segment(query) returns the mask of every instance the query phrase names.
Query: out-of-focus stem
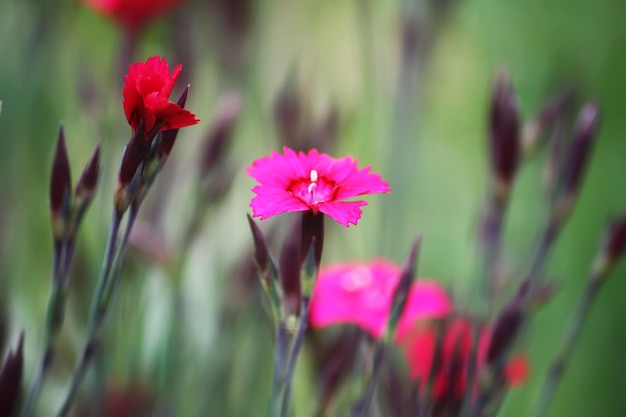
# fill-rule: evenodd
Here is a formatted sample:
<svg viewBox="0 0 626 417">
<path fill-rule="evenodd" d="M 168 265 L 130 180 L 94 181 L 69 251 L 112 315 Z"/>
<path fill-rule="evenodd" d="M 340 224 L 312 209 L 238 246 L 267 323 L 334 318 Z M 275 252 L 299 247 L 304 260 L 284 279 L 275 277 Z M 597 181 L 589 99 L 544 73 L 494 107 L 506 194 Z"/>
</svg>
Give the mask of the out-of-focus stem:
<svg viewBox="0 0 626 417">
<path fill-rule="evenodd" d="M 350 417 L 362 417 L 366 416 L 371 404 L 379 378 L 384 355 L 384 343 L 379 342 L 376 347 L 374 354 L 372 371 L 369 378 L 363 395 L 357 403 L 353 407 L 350 414 Z"/>
<path fill-rule="evenodd" d="M 393 196 L 383 202 L 384 207 L 381 213 L 397 212 L 398 207 L 408 207 L 408 197 L 411 193 L 406 190 L 407 167 L 414 166 L 417 153 L 418 143 L 411 131 L 417 114 L 415 93 L 417 82 L 418 67 L 421 62 L 420 51 L 423 55 L 425 45 L 421 45 L 422 37 L 417 34 L 425 28 L 419 26 L 418 13 L 415 6 L 405 5 L 405 9 L 401 27 L 401 52 L 396 94 L 394 98 L 393 121 L 388 149 L 393 151 L 394 155 L 388 155 L 388 160 L 393 162 L 387 168 L 388 172 L 387 177 L 394 192 Z M 380 239 L 381 249 L 393 252 L 399 250 L 397 246 L 404 227 L 400 222 L 390 222 L 384 221 L 385 226 L 384 239 Z"/>
<path fill-rule="evenodd" d="M 293 343 L 290 351 L 284 372 L 283 380 L 281 384 L 283 388 L 278 391 L 282 391 L 282 402 L 280 416 L 282 417 L 286 417 L 290 415 L 291 404 L 292 386 L 293 378 L 298 358 L 304 341 L 304 337 L 308 326 L 309 304 L 310 298 L 303 295 L 301 303 L 301 312 L 297 329 L 293 339 Z"/>
<path fill-rule="evenodd" d="M 528 284 L 527 299 L 533 295 L 533 292 L 542 277 L 541 272 L 546 260 L 551 252 L 553 246 L 562 228 L 563 222 L 560 216 L 551 215 L 542 232 L 541 238 L 534 257 L 532 263 L 528 276 Z"/>
<path fill-rule="evenodd" d="M 286 324 L 281 321 L 276 324 L 276 335 L 273 370 L 272 388 L 268 413 L 268 417 L 275 417 L 277 413 L 278 402 L 281 394 L 283 382 L 285 378 L 285 360 L 291 340 L 290 333 L 288 332 Z"/>
<path fill-rule="evenodd" d="M 30 416 L 33 412 L 38 399 L 45 380 L 47 376 L 55 354 L 55 349 L 52 343 L 46 343 L 43 355 L 41 357 L 37 373 L 32 385 L 26 402 L 21 414 L 21 417 Z"/>
<path fill-rule="evenodd" d="M 604 280 L 608 268 L 596 268 L 590 277 L 586 288 L 570 319 L 568 327 L 558 352 L 548 372 L 538 404 L 536 415 L 538 417 L 544 417 L 547 413 L 557 387 L 563 375 L 576 343 L 594 300 Z"/>
<path fill-rule="evenodd" d="M 54 360 L 56 352 L 55 340 L 57 335 L 61 328 L 65 309 L 65 302 L 67 281 L 69 272 L 69 267 L 73 252 L 73 240 L 75 235 L 63 237 L 60 244 L 61 248 L 54 258 L 52 287 L 47 309 L 44 334 L 43 352 L 40 359 L 37 372 L 26 400 L 20 416 L 25 417 L 32 415 L 44 384 Z"/>
<path fill-rule="evenodd" d="M 495 296 L 498 274 L 497 270 L 500 259 L 503 224 L 506 211 L 508 207 L 508 196 L 499 195 L 496 190 L 491 190 L 489 199 L 482 225 L 482 243 L 484 254 L 484 269 L 483 273 L 484 293 L 486 297 L 487 304 L 490 305 Z"/>
<path fill-rule="evenodd" d="M 136 204 L 132 204 L 121 242 L 116 250 L 117 237 L 124 212 L 114 211 L 104 262 L 92 302 L 85 344 L 80 356 L 80 360 L 73 372 L 67 392 L 56 415 L 58 417 L 64 417 L 68 415 L 80 385 L 91 364 L 99 346 L 98 334 L 101 326 L 110 309 L 121 275 L 122 261 L 131 231 L 137 217 L 139 206 Z"/>
</svg>

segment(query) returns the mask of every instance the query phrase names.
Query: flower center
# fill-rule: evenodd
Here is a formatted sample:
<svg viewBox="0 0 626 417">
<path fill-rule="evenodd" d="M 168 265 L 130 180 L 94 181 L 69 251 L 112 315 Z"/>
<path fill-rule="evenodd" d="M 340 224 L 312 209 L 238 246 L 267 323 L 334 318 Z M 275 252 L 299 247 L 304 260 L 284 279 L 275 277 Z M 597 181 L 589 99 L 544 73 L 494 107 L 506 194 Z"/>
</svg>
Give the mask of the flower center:
<svg viewBox="0 0 626 417">
<path fill-rule="evenodd" d="M 309 206 L 314 206 L 334 199 L 336 185 L 332 182 L 320 177 L 318 171 L 314 169 L 309 172 L 309 178 L 295 181 L 288 187 L 288 191 L 293 195 L 301 200 Z"/>
<path fill-rule="evenodd" d="M 343 289 L 349 292 L 353 292 L 364 289 L 370 286 L 373 281 L 373 277 L 371 272 L 369 268 L 363 267 L 358 267 L 347 273 L 341 276 L 341 285 Z"/>
</svg>

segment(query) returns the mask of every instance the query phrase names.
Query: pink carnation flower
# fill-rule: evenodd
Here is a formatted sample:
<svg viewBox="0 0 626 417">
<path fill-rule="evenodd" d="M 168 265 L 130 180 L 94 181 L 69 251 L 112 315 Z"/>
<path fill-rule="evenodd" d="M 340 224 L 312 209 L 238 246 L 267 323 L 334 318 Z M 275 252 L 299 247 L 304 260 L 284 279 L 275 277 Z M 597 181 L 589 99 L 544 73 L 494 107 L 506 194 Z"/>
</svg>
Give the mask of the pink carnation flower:
<svg viewBox="0 0 626 417">
<path fill-rule="evenodd" d="M 346 227 L 351 223 L 356 225 L 362 214 L 360 207 L 368 204 L 364 201 L 344 201 L 350 198 L 367 194 L 386 193 L 391 192 L 388 184 L 382 180 L 379 174 L 369 173 L 370 167 L 358 169 L 356 160 L 349 156 L 337 159 L 313 149 L 307 153 L 294 151 L 285 147 L 282 155 L 272 150 L 271 156 L 257 159 L 246 172 L 260 183 L 252 191 L 257 194 L 250 203 L 254 217 L 259 217 L 263 220 L 278 214 L 310 210 L 315 213 L 322 212 Z"/>
<path fill-rule="evenodd" d="M 401 275 L 401 268 L 390 261 L 380 259 L 369 262 L 359 263 L 344 263 L 321 268 L 311 300 L 310 321 L 313 327 L 320 328 L 335 324 L 348 323 L 355 324 L 372 334 L 376 338 L 382 337 L 391 305 L 393 293 Z M 414 326 L 417 319 L 442 318 L 452 311 L 452 303 L 443 288 L 434 281 L 419 279 L 411 289 L 405 310 L 398 325 L 398 334 L 406 333 Z"/>
</svg>

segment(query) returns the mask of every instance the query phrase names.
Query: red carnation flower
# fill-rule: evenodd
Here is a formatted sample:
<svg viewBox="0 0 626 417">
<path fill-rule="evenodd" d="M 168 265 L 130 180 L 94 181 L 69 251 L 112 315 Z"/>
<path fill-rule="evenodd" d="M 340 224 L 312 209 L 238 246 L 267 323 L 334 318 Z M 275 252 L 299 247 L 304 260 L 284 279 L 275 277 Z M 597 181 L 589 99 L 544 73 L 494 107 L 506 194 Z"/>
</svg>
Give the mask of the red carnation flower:
<svg viewBox="0 0 626 417">
<path fill-rule="evenodd" d="M 434 387 L 433 398 L 436 406 L 460 406 L 468 386 L 468 370 L 471 357 L 472 341 L 472 325 L 467 319 L 459 317 L 445 323 L 441 344 L 437 343 L 436 329 L 430 324 L 421 325 L 407 331 L 399 331 L 398 338 L 408 363 L 411 378 L 419 381 L 422 389 L 426 386 L 434 372 Z M 504 383 L 511 387 L 521 384 L 527 377 L 528 369 L 526 358 L 522 355 L 516 355 L 506 363 L 502 375 L 495 375 Z M 491 327 L 484 327 L 480 332 L 477 350 L 477 369 L 473 385 L 475 389 L 481 371 L 486 368 L 486 359 L 493 332 Z M 437 356 L 439 359 L 436 366 L 435 360 Z"/>
<path fill-rule="evenodd" d="M 200 121 L 191 113 L 177 104 L 168 100 L 175 83 L 182 69 L 182 65 L 177 65 L 171 73 L 167 61 L 163 58 L 157 56 L 148 58 L 145 63 L 138 62 L 130 66 L 128 75 L 124 77 L 125 83 L 123 90 L 124 110 L 129 123 L 135 132 L 142 122 L 146 137 L 152 137 L 153 129 L 164 130 L 176 129 L 196 124 Z"/>
<path fill-rule="evenodd" d="M 322 212 L 347 228 L 351 222 L 355 226 L 362 213 L 360 207 L 368 204 L 364 201 L 343 201 L 350 198 L 367 194 L 386 193 L 391 192 L 388 184 L 382 180 L 379 174 L 369 173 L 370 167 L 358 169 L 356 160 L 349 156 L 337 159 L 313 149 L 307 153 L 301 152 L 297 153 L 285 146 L 283 155 L 273 151 L 270 157 L 264 157 L 257 160 L 246 171 L 261 184 L 252 189 L 257 195 L 250 203 L 255 217 L 259 217 L 263 220 L 278 214 L 310 210 L 315 213 Z"/>
<path fill-rule="evenodd" d="M 136 32 L 157 16 L 166 12 L 181 3 L 183 0 L 86 0 L 86 5 L 99 12 L 112 18 L 125 28 L 128 32 Z"/>
</svg>

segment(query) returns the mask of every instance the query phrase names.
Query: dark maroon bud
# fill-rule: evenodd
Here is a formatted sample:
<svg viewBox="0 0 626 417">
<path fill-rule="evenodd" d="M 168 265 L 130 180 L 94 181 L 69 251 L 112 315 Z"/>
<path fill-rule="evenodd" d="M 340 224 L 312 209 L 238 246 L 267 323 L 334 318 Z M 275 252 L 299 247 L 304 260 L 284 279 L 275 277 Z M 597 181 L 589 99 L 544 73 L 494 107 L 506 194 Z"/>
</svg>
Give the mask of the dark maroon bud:
<svg viewBox="0 0 626 417">
<path fill-rule="evenodd" d="M 311 244 L 315 244 L 314 251 L 314 260 L 316 269 L 319 270 L 319 266 L 321 261 L 324 239 L 324 216 L 310 211 L 306 211 L 302 213 L 301 234 L 301 250 L 300 255 L 302 260 L 304 260 Z"/>
<path fill-rule="evenodd" d="M 524 153 L 528 155 L 541 148 L 550 140 L 554 128 L 569 115 L 573 106 L 575 97 L 574 90 L 570 88 L 561 91 L 554 97 L 549 100 L 537 113 L 534 117 L 524 129 L 523 141 Z"/>
<path fill-rule="evenodd" d="M 69 208 L 69 201 L 71 198 L 71 181 L 70 168 L 66 148 L 63 126 L 60 126 L 53 163 L 51 179 L 50 194 L 49 204 L 52 218 L 54 219 L 69 213 L 62 213 Z"/>
<path fill-rule="evenodd" d="M 318 149 L 319 151 L 328 153 L 330 151 L 333 144 L 337 139 L 339 128 L 339 112 L 336 108 L 332 108 L 327 113 L 324 118 L 315 125 L 311 132 L 307 147 Z"/>
<path fill-rule="evenodd" d="M 392 338 L 393 334 L 407 303 L 409 293 L 416 276 L 416 269 L 421 239 L 420 235 L 414 241 L 407 259 L 404 265 L 400 279 L 393 293 L 390 313 L 387 325 L 387 331 L 386 338 Z"/>
<path fill-rule="evenodd" d="M 242 105 L 242 101 L 239 95 L 234 93 L 225 95 L 221 98 L 217 106 L 211 127 L 211 129 L 206 137 L 201 153 L 200 170 L 200 175 L 203 179 L 212 171 L 218 161 L 224 156 L 227 146 L 230 141 L 235 123 L 241 111 Z"/>
<path fill-rule="evenodd" d="M 514 303 L 502 311 L 496 321 L 488 350 L 486 359 L 488 365 L 492 365 L 504 358 L 517 338 L 520 329 L 523 321 L 523 313 L 519 303 Z"/>
<path fill-rule="evenodd" d="M 497 182 L 508 189 L 516 173 L 520 154 L 519 114 L 514 92 L 507 74 L 500 71 L 496 76 L 491 106 L 490 121 L 490 136 L 489 145 L 492 175 Z"/>
<path fill-rule="evenodd" d="M 6 312 L 5 306 L 7 305 L 5 297 L 0 297 L 0 351 L 4 351 L 3 350 L 7 341 L 8 331 L 8 318 Z"/>
<path fill-rule="evenodd" d="M 114 201 L 116 209 L 119 213 L 124 212 L 130 204 L 133 196 L 129 186 L 133 185 L 135 186 L 138 184 L 133 184 L 139 172 L 143 167 L 143 163 L 147 155 L 146 143 L 142 140 L 143 134 L 143 125 L 140 125 L 136 132 L 126 146 L 123 154 L 116 187 L 114 195 Z"/>
<path fill-rule="evenodd" d="M 301 290 L 300 275 L 302 262 L 301 255 L 301 229 L 300 218 L 298 217 L 291 227 L 286 236 L 280 253 L 279 266 L 281 281 L 284 297 L 283 311 L 288 315 L 300 316 Z"/>
<path fill-rule="evenodd" d="M 22 333 L 17 347 L 14 351 L 10 351 L 6 357 L 0 373 L 0 417 L 8 417 L 12 416 L 17 407 L 19 400 L 21 390 L 23 375 L 23 346 L 24 334 Z"/>
<path fill-rule="evenodd" d="M 177 137 L 179 129 L 169 129 L 171 130 L 164 131 L 160 133 L 161 137 L 158 146 L 158 158 L 165 161 L 171 152 Z M 177 101 L 177 105 L 182 108 L 186 107 L 185 106 L 190 86 L 188 84 L 187 86 Z"/>
<path fill-rule="evenodd" d="M 274 108 L 274 120 L 281 144 L 296 150 L 301 150 L 302 123 L 304 116 L 304 111 L 301 97 L 295 85 L 293 72 L 288 76 L 275 101 Z"/>
<path fill-rule="evenodd" d="M 118 186 L 127 186 L 133 179 L 137 170 L 142 162 L 143 162 L 147 151 L 145 143 L 139 139 L 142 136 L 136 134 L 127 144 L 124 150 L 120 167 L 118 179 Z M 140 127 L 137 132 L 141 133 L 142 128 Z"/>
<path fill-rule="evenodd" d="M 85 167 L 76 186 L 75 195 L 78 200 L 82 200 L 91 201 L 95 193 L 99 177 L 100 169 L 100 152 L 101 146 L 99 142 L 89 162 Z"/>
<path fill-rule="evenodd" d="M 599 120 L 599 109 L 597 103 L 588 103 L 582 109 L 578 117 L 569 151 L 565 159 L 560 182 L 562 185 L 562 197 L 569 201 L 573 200 L 578 193 L 586 170 L 596 136 Z"/>
<path fill-rule="evenodd" d="M 611 221 L 607 227 L 605 234 L 604 253 L 610 263 L 616 262 L 623 256 L 626 251 L 626 216 L 622 216 Z"/>
<path fill-rule="evenodd" d="M 203 186 L 204 194 L 207 202 L 212 203 L 220 201 L 227 193 L 231 188 L 236 176 L 236 170 L 231 167 L 225 166 L 217 171 L 215 174 L 210 176 L 210 177 Z"/>
<path fill-rule="evenodd" d="M 261 231 L 255 222 L 249 214 L 247 214 L 248 221 L 251 231 L 253 239 L 254 245 L 254 257 L 257 268 L 265 280 L 266 277 L 265 275 L 265 271 L 269 271 L 270 266 L 269 261 L 271 255 L 265 239 Z"/>
<path fill-rule="evenodd" d="M 575 97 L 574 90 L 570 89 L 566 89 L 560 92 L 540 109 L 536 116 L 536 120 L 541 127 L 543 132 L 547 131 L 563 116 L 568 113 L 573 105 Z"/>
</svg>

